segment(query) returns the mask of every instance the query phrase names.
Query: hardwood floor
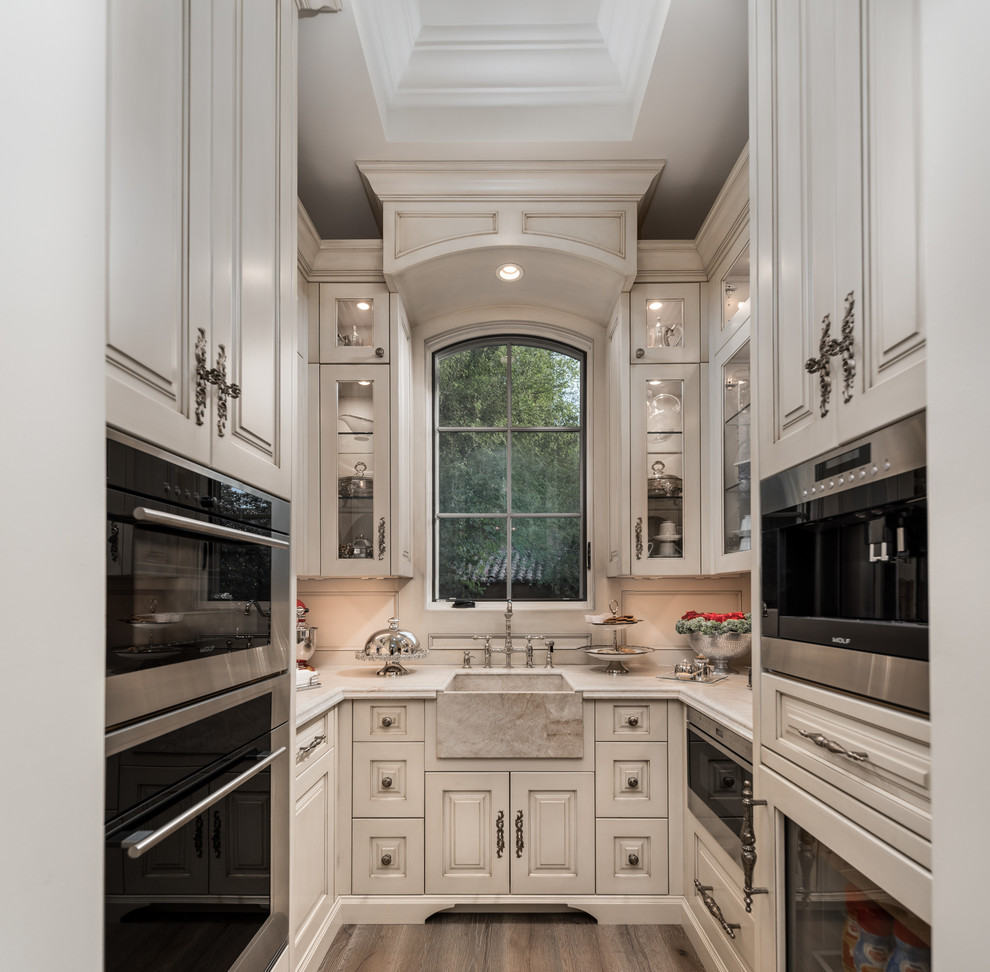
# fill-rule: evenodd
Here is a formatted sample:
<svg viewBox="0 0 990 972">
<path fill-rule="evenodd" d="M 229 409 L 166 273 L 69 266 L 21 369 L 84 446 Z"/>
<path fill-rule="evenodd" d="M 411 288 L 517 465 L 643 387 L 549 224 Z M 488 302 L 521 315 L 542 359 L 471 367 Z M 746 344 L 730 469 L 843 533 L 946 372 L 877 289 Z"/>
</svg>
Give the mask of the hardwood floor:
<svg viewBox="0 0 990 972">
<path fill-rule="evenodd" d="M 340 928 L 318 972 L 705 972 L 681 927 L 673 925 L 600 925 L 584 914 L 456 914 L 434 916 L 423 925 L 346 925 Z"/>
</svg>

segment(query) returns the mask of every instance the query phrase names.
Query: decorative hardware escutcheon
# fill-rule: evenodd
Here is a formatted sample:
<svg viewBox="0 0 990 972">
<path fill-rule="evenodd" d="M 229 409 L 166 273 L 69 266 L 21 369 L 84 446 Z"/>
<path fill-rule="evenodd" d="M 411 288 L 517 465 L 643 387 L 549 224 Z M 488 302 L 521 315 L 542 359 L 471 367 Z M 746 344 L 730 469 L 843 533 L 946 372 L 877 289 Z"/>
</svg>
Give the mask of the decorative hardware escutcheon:
<svg viewBox="0 0 990 972">
<path fill-rule="evenodd" d="M 386 522 L 385 517 L 381 517 L 378 526 L 378 559 L 383 561 L 386 551 L 386 543 L 385 539 L 386 529 Z"/>
<path fill-rule="evenodd" d="M 819 357 L 806 360 L 805 367 L 810 374 L 818 373 L 820 386 L 820 413 L 823 418 L 828 414 L 828 403 L 831 391 L 830 357 L 840 356 L 843 378 L 843 403 L 849 403 L 853 396 L 853 382 L 856 372 L 856 365 L 853 352 L 854 340 L 854 315 L 855 301 L 854 292 L 850 291 L 844 298 L 845 303 L 839 340 L 830 336 L 831 320 L 830 314 L 826 314 L 822 320 L 822 332 L 819 344 Z"/>
<path fill-rule="evenodd" d="M 504 811 L 499 809 L 496 820 L 496 840 L 497 858 L 502 858 L 505 848 L 504 815 Z"/>
<path fill-rule="evenodd" d="M 524 847 L 523 828 L 523 810 L 520 809 L 517 813 L 515 820 L 516 846 L 515 849 L 517 858 L 521 858 Z"/>
<path fill-rule="evenodd" d="M 808 359 L 805 363 L 805 368 L 810 374 L 819 374 L 820 405 L 820 416 L 824 418 L 828 413 L 828 406 L 831 390 L 831 379 L 829 358 L 832 354 L 829 350 L 831 321 L 830 314 L 825 314 L 822 320 L 822 332 L 819 344 L 819 357 Z"/>
<path fill-rule="evenodd" d="M 202 858 L 204 849 L 204 833 L 203 835 L 204 826 L 202 814 L 196 817 L 194 832 L 194 847 L 197 858 Z"/>
<path fill-rule="evenodd" d="M 744 809 L 742 826 L 740 831 L 741 859 L 744 871 L 744 898 L 746 913 L 752 912 L 753 895 L 770 893 L 767 888 L 756 888 L 751 885 L 757 859 L 755 837 L 755 832 L 753 826 L 753 806 L 766 806 L 767 800 L 753 800 L 753 789 L 752 780 L 744 779 L 742 791 L 742 801 Z"/>
<path fill-rule="evenodd" d="M 195 398 L 196 402 L 195 419 L 197 425 L 203 425 L 206 407 L 206 384 L 216 385 L 218 389 L 217 412 L 217 433 L 220 437 L 224 436 L 228 415 L 228 398 L 235 399 L 240 397 L 242 389 L 235 383 L 228 383 L 226 369 L 227 362 L 225 345 L 219 343 L 216 367 L 212 369 L 206 369 L 206 334 L 204 328 L 199 328 L 195 349 L 197 378 Z"/>
<path fill-rule="evenodd" d="M 221 836 L 221 819 L 219 811 L 215 810 L 213 816 L 213 828 L 211 840 L 215 858 L 219 859 L 221 856 L 222 841 Z"/>
<path fill-rule="evenodd" d="M 635 527 L 635 541 L 636 559 L 641 561 L 643 552 L 643 518 L 638 516 Z"/>
</svg>

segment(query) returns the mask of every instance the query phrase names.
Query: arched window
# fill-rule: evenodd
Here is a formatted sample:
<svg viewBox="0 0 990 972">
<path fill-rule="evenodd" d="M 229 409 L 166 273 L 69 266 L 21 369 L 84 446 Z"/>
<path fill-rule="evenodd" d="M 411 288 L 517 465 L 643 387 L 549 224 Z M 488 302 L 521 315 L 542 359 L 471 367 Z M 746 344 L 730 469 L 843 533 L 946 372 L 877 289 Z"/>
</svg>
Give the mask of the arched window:
<svg viewBox="0 0 990 972">
<path fill-rule="evenodd" d="M 435 352 L 433 359 L 434 455 L 434 599 L 565 601 L 586 599 L 585 542 L 585 354 L 565 345 L 523 336 L 501 336 L 460 343 Z"/>
</svg>

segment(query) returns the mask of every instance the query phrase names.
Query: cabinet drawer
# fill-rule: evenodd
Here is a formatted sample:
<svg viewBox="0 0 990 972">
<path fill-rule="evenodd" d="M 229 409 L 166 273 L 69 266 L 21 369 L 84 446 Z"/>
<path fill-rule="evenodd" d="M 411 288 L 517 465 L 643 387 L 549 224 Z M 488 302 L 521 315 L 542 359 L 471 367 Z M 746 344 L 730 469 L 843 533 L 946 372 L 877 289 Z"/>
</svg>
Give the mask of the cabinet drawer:
<svg viewBox="0 0 990 972">
<path fill-rule="evenodd" d="M 596 704 L 595 716 L 596 720 L 596 739 L 604 741 L 663 741 L 667 739 L 667 701 L 620 702 L 598 700 Z"/>
<path fill-rule="evenodd" d="M 314 764 L 328 751 L 335 746 L 334 733 L 336 714 L 335 710 L 331 710 L 306 723 L 296 731 L 295 773 L 297 777 L 309 766 Z"/>
<path fill-rule="evenodd" d="M 352 821 L 352 890 L 354 894 L 424 894 L 424 827 L 421 819 L 356 819 Z"/>
<path fill-rule="evenodd" d="M 747 914 L 741 890 L 722 868 L 700 836 L 695 831 L 693 852 L 684 892 L 692 908 L 718 954 L 729 969 L 753 970 L 755 958 L 755 920 L 752 913 Z M 740 926 L 727 929 L 717 918 L 719 912 L 727 925 Z"/>
<path fill-rule="evenodd" d="M 353 747 L 353 817 L 422 817 L 424 812 L 424 743 L 355 743 Z"/>
<path fill-rule="evenodd" d="M 596 824 L 596 889 L 598 894 L 666 894 L 668 890 L 668 821 L 661 818 L 597 819 Z"/>
<path fill-rule="evenodd" d="M 832 784 L 927 839 L 931 838 L 929 722 L 919 717 L 768 674 L 762 682 L 762 744 L 826 782 Z"/>
<path fill-rule="evenodd" d="M 603 743 L 596 743 L 596 817 L 667 817 L 667 743 Z"/>
<path fill-rule="evenodd" d="M 355 741 L 366 741 L 370 742 L 390 740 L 405 741 L 424 741 L 424 700 L 383 701 L 355 700 L 353 704 L 353 737 Z"/>
</svg>

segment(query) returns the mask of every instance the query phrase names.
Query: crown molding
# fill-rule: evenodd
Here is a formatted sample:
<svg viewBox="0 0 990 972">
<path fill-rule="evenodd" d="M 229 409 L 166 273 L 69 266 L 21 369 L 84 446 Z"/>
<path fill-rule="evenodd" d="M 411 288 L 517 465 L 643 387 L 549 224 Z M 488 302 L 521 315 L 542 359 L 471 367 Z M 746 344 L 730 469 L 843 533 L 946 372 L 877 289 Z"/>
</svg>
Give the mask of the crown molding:
<svg viewBox="0 0 990 972">
<path fill-rule="evenodd" d="M 639 240 L 637 247 L 637 272 L 634 283 L 688 282 L 705 282 L 708 278 L 708 274 L 699 254 L 696 241 L 692 240 L 670 241 Z"/>
<path fill-rule="evenodd" d="M 707 275 L 711 276 L 722 261 L 738 234 L 749 218 L 749 147 L 747 143 L 734 165 L 706 217 L 694 241 Z"/>
</svg>

